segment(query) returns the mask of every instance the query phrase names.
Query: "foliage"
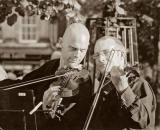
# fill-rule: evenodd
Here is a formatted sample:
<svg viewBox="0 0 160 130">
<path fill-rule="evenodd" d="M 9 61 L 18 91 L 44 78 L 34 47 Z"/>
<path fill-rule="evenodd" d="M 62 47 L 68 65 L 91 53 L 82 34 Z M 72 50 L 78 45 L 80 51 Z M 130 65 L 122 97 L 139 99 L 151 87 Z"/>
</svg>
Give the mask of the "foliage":
<svg viewBox="0 0 160 130">
<path fill-rule="evenodd" d="M 86 3 L 83 4 L 82 7 L 83 12 L 81 13 L 88 12 L 88 14 L 84 13 L 90 17 L 94 17 L 96 16 L 100 17 L 100 12 L 105 17 L 114 17 L 118 16 L 129 17 L 135 17 L 137 21 L 137 37 L 139 48 L 139 57 L 141 62 L 146 62 L 147 60 L 150 64 L 154 64 L 157 62 L 158 52 L 158 44 L 159 32 L 158 27 L 159 29 L 160 19 L 159 15 L 160 13 L 160 0 L 98 0 L 93 2 L 93 0 L 86 0 Z M 126 10 L 127 14 L 124 14 Z"/>
<path fill-rule="evenodd" d="M 12 26 L 17 20 L 17 15 L 19 15 L 23 17 L 26 15 L 32 16 L 33 15 L 40 15 L 41 20 L 48 20 L 52 22 L 54 22 L 54 19 L 58 17 L 62 17 L 62 15 L 64 15 L 68 18 L 75 19 L 76 21 L 78 17 L 80 20 L 80 15 L 78 10 L 80 9 L 80 6 L 76 0 L 0 0 L 0 23 L 4 22 L 6 19 L 9 26 L 10 25 Z"/>
<path fill-rule="evenodd" d="M 158 40 L 160 40 L 159 37 L 159 30 L 160 18 L 158 17 L 160 13 L 160 1 L 156 0 L 131 0 L 133 1 L 128 0 L 124 0 L 122 1 L 126 4 L 123 5 L 124 9 L 128 11 L 128 15 L 130 16 L 134 16 L 137 20 L 137 31 L 139 47 L 140 60 L 143 62 L 143 61 L 147 61 L 152 65 L 156 63 L 158 59 Z"/>
</svg>

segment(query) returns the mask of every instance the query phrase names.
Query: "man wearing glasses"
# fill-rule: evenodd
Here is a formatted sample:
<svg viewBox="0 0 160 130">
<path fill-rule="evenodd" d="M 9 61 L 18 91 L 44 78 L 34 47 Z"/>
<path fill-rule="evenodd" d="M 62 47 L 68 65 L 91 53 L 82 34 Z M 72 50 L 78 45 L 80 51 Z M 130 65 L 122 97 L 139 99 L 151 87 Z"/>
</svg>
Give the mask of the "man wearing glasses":
<svg viewBox="0 0 160 130">
<path fill-rule="evenodd" d="M 101 92 L 100 97 L 93 116 L 90 127 L 94 130 L 141 130 L 139 129 L 148 130 L 154 130 L 155 118 L 156 102 L 154 94 L 148 82 L 143 79 L 136 70 L 131 67 L 126 72 L 126 64 L 127 66 L 126 57 L 126 51 L 124 46 L 121 41 L 113 37 L 108 36 L 104 36 L 98 40 L 95 45 L 94 52 L 95 53 L 93 57 L 95 59 L 96 67 L 96 77 L 99 83 L 105 72 L 106 80 L 111 80 L 111 82 L 105 86 L 103 88 Z"/>
</svg>

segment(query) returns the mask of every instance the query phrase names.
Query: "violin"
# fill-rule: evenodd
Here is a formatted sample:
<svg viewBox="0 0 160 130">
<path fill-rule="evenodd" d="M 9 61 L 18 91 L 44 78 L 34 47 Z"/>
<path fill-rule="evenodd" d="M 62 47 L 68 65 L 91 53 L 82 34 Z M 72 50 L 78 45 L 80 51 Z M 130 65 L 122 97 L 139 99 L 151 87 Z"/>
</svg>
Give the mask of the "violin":
<svg viewBox="0 0 160 130">
<path fill-rule="evenodd" d="M 73 84 L 71 83 L 76 83 L 77 85 L 87 80 L 88 80 L 89 76 L 89 71 L 85 69 L 80 70 L 76 69 L 71 69 L 69 72 L 68 70 L 66 76 L 58 78 L 58 80 L 57 81 L 52 83 L 52 86 L 57 86 L 57 85 L 61 86 L 62 94 L 64 94 L 60 96 L 65 97 L 73 96 L 75 95 L 73 92 L 73 95 L 66 95 L 65 92 L 67 93 L 67 89 L 68 91 L 70 90 L 74 90 L 78 88 L 78 86 L 71 85 Z M 64 73 L 63 70 L 59 70 L 61 71 L 57 71 L 56 74 L 57 75 Z"/>
<path fill-rule="evenodd" d="M 88 130 L 89 125 L 92 118 L 94 112 L 97 105 L 98 99 L 99 101 L 100 94 L 102 90 L 102 87 L 103 89 L 106 85 L 107 87 L 107 89 L 105 89 L 105 93 L 108 94 L 113 90 L 113 86 L 108 84 L 112 83 L 110 78 L 110 74 L 106 74 L 107 70 L 106 72 L 106 69 L 108 65 L 107 63 L 104 73 L 101 78 L 100 84 L 97 91 L 94 99 L 89 112 L 87 116 L 87 118 L 83 127 L 83 130 Z M 138 77 L 140 77 L 140 75 L 138 71 L 136 66 L 133 66 L 131 67 L 128 66 L 124 68 L 124 71 L 127 78 L 128 76 L 128 83 L 130 86 L 133 82 L 134 84 L 135 79 Z"/>
<path fill-rule="evenodd" d="M 49 104 L 45 104 L 45 108 L 44 110 L 46 115 L 52 118 L 58 117 L 58 119 L 61 119 L 62 111 L 63 111 L 65 107 L 62 103 L 63 98 L 66 97 L 71 97 L 77 95 L 79 92 L 79 84 L 81 84 L 83 82 L 88 80 L 89 76 L 89 71 L 85 69 L 80 70 L 76 69 L 72 69 L 68 68 L 66 69 L 62 69 L 58 70 L 55 74 L 56 76 L 63 75 L 63 76 L 58 77 L 57 81 L 55 81 L 49 85 L 51 86 L 50 87 L 54 87 L 60 86 L 59 90 L 57 94 L 53 100 L 52 98 L 52 100 Z M 42 103 L 41 101 L 30 113 L 30 115 L 34 113 L 42 104 L 44 105 L 43 101 Z M 77 84 L 77 86 L 75 85 L 73 85 L 73 83 Z"/>
<path fill-rule="evenodd" d="M 68 74 L 64 77 L 60 77 L 57 81 L 52 83 L 50 87 L 44 94 L 44 100 L 43 109 L 46 110 L 51 110 L 48 112 L 46 112 L 46 115 L 52 118 L 53 118 L 57 117 L 60 121 L 62 115 L 67 111 L 72 108 L 73 107 L 73 103 L 70 103 L 68 107 L 68 104 L 67 106 L 62 104 L 62 101 L 64 97 L 69 97 L 77 95 L 79 92 L 79 84 L 83 82 L 88 79 L 89 75 L 89 71 L 85 69 L 80 70 L 80 71 L 76 69 L 72 69 L 72 70 L 67 72 Z M 60 87 L 59 90 L 54 97 L 55 98 L 50 99 L 50 101 L 48 101 L 48 96 L 46 95 L 51 95 L 48 93 L 54 93 L 54 91 L 57 91 L 56 89 L 54 90 L 54 87 L 58 87 L 56 86 Z M 55 73 L 58 75 L 62 73 L 67 70 L 60 70 Z M 45 104 L 45 100 L 47 101 Z M 66 110 L 67 108 L 68 110 Z"/>
<path fill-rule="evenodd" d="M 31 85 L 42 82 L 51 80 L 56 79 L 64 79 L 62 78 L 70 75 L 73 74 L 76 76 L 74 73 L 77 73 L 77 77 L 79 74 L 79 80 L 76 81 L 79 82 L 80 80 L 84 80 L 87 76 L 88 77 L 89 73 L 88 75 L 89 72 L 87 72 L 88 70 L 83 69 L 82 73 L 76 69 L 67 69 L 64 71 L 61 70 L 60 73 L 59 72 L 56 76 L 55 74 L 46 76 L 44 77 L 39 78 L 35 79 L 22 82 L 18 83 L 5 86 L 1 87 L 0 88 L 2 90 L 10 90 L 23 87 L 26 86 Z M 86 76 L 84 76 L 85 74 Z"/>
</svg>

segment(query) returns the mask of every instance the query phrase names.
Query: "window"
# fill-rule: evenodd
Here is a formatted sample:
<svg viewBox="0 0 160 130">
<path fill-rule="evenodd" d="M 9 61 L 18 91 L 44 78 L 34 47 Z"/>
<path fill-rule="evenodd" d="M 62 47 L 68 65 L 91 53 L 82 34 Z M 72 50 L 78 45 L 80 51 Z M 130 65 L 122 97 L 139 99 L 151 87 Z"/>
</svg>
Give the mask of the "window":
<svg viewBox="0 0 160 130">
<path fill-rule="evenodd" d="M 37 40 L 37 20 L 35 16 L 29 17 L 30 16 L 26 16 L 22 18 L 21 19 L 20 35 L 20 42 L 27 43 L 36 42 Z"/>
</svg>

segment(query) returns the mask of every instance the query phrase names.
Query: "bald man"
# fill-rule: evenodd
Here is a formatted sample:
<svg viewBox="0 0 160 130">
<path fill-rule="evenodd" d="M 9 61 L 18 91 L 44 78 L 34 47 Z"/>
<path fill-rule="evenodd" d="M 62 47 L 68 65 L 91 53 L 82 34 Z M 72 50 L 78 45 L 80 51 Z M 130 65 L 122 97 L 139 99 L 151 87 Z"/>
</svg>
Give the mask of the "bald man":
<svg viewBox="0 0 160 130">
<path fill-rule="evenodd" d="M 126 53 L 125 48 L 122 42 L 117 39 L 109 36 L 105 36 L 99 39 L 98 39 L 95 45 L 93 58 L 95 59 L 96 64 L 96 68 L 97 78 L 99 82 L 104 72 L 107 75 L 106 80 L 110 79 L 111 83 L 103 87 L 102 91 L 96 110 L 93 121 L 91 122 L 91 126 L 93 130 L 141 130 L 139 129 L 148 130 L 154 130 L 155 118 L 156 103 L 155 96 L 148 82 L 143 79 L 138 73 L 135 69 L 131 68 L 127 71 L 124 71 L 127 64 L 126 59 Z"/>
<path fill-rule="evenodd" d="M 88 108 L 87 109 L 90 100 L 91 90 L 91 82 L 90 78 L 86 77 L 86 78 L 83 82 L 77 83 L 74 79 L 70 80 L 69 81 L 67 85 L 68 89 L 66 87 L 65 89 L 65 93 L 62 92 L 60 96 L 61 97 L 56 100 L 60 101 L 62 97 L 62 103 L 63 107 L 60 114 L 63 115 L 63 116 L 60 120 L 60 115 L 59 116 L 54 113 L 55 112 L 46 113 L 48 118 L 47 120 L 44 116 L 41 116 L 39 121 L 41 122 L 39 123 L 38 121 L 38 126 L 42 130 L 51 130 L 49 129 L 56 130 L 65 130 L 63 129 L 69 130 L 74 129 L 72 130 L 77 130 L 81 128 L 87 114 Z M 68 68 L 77 70 L 79 73 L 83 68 L 82 61 L 84 58 L 86 54 L 88 48 L 90 36 L 88 29 L 82 24 L 78 23 L 74 23 L 70 25 L 69 25 L 65 31 L 62 40 L 62 50 L 60 59 L 54 60 L 49 61 L 39 68 L 28 74 L 22 79 L 22 81 L 26 81 L 46 76 L 51 75 L 57 74 L 59 71 L 64 70 Z M 29 88 L 33 88 L 34 90 L 35 95 L 36 99 L 36 104 L 40 102 L 41 101 L 43 101 L 43 110 L 52 110 L 55 102 L 55 98 L 59 93 L 61 86 L 57 84 L 55 85 L 57 78 L 54 82 L 52 81 L 47 81 L 28 86 L 26 87 Z M 71 94 L 68 98 L 65 94 L 67 93 Z M 13 82 L 15 83 L 15 81 L 12 81 Z"/>
</svg>

